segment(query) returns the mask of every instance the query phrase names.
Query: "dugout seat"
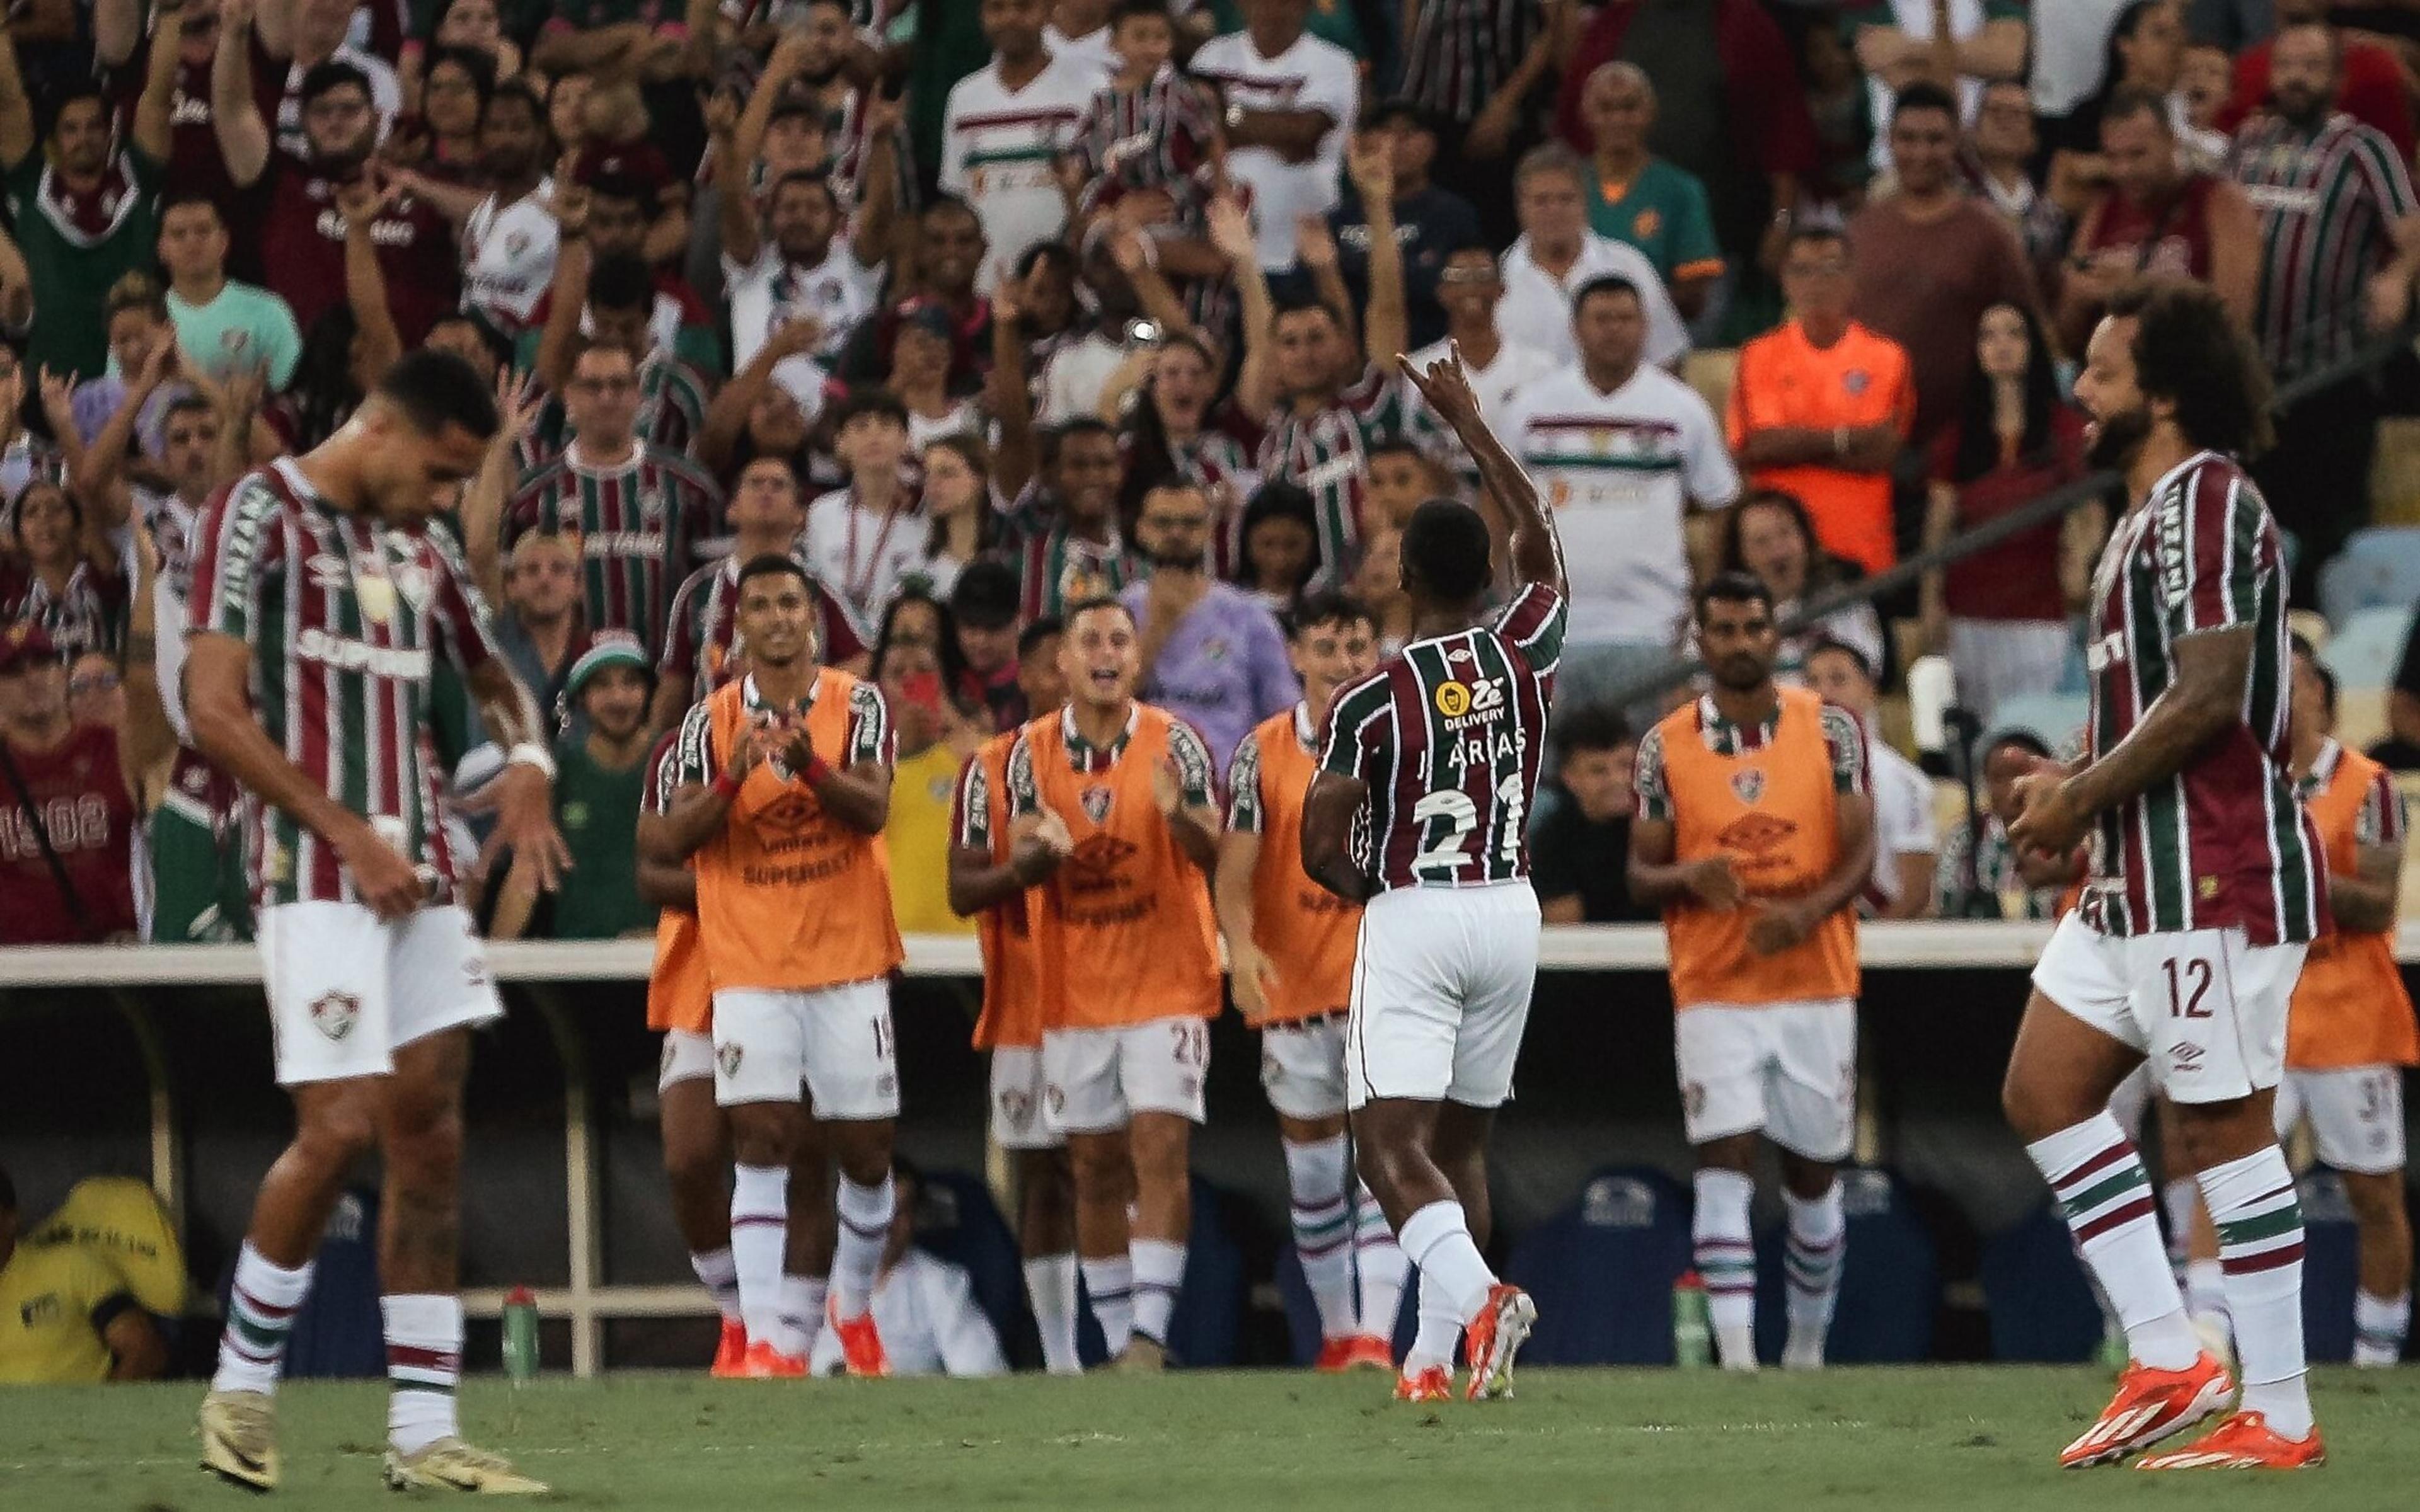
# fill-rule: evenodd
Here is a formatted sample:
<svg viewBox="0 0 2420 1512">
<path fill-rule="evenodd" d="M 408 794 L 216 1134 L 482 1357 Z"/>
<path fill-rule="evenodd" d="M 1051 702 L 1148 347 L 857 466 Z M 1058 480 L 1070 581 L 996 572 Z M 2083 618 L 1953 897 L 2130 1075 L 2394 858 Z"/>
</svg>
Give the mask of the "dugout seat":
<svg viewBox="0 0 2420 1512">
<path fill-rule="evenodd" d="M 1827 1362 L 1841 1365 L 1919 1363 L 1929 1358 L 1941 1293 L 1939 1267 L 1931 1234 L 1903 1196 L 1897 1178 L 1878 1168 L 1852 1168 L 1841 1171 L 1847 1251 L 1838 1303 L 1826 1348 Z M 1783 1260 L 1785 1227 L 1776 1226 L 1759 1238 L 1756 1334 L 1759 1357 L 1777 1364 L 1788 1334 Z"/>
<path fill-rule="evenodd" d="M 311 1285 L 289 1335 L 283 1373 L 287 1379 L 384 1378 L 387 1366 L 377 1259 L 379 1196 L 371 1188 L 349 1188 L 338 1199 L 316 1258 Z M 219 1294 L 224 1307 L 233 1280 L 232 1262 Z"/>
<path fill-rule="evenodd" d="M 2065 1223 L 2053 1203 L 2046 1202 L 2025 1219 L 1985 1239 L 1980 1269 L 1988 1316 L 1993 1360 L 2006 1363 L 2076 1363 L 2089 1359 L 2102 1342 L 2104 1322 Z"/>
<path fill-rule="evenodd" d="M 2303 1298 L 2305 1348 L 2308 1358 L 2315 1363 L 2343 1363 L 2350 1360 L 2353 1341 L 2352 1308 L 2358 1283 L 2357 1236 L 2353 1216 L 2339 1175 L 2322 1166 L 2304 1172 L 2297 1182 L 2305 1232 Z"/>
<path fill-rule="evenodd" d="M 1671 1365 L 1674 1359 L 1671 1294 L 1674 1282 L 1690 1266 L 1690 1202 L 1683 1188 L 1660 1169 L 1611 1166 L 1590 1178 L 1575 1203 L 1522 1237 L 1511 1252 L 1505 1278 L 1531 1292 L 1544 1321 L 1522 1355 L 1525 1362 L 1542 1365 Z"/>
<path fill-rule="evenodd" d="M 914 1219 L 915 1243 L 937 1257 L 964 1268 L 970 1276 L 974 1300 L 989 1319 L 1013 1366 L 1038 1367 L 1041 1359 L 1037 1335 L 1024 1295 L 1020 1256 L 1013 1231 L 980 1178 L 958 1172 L 928 1171 L 923 1174 L 923 1190 Z"/>
</svg>

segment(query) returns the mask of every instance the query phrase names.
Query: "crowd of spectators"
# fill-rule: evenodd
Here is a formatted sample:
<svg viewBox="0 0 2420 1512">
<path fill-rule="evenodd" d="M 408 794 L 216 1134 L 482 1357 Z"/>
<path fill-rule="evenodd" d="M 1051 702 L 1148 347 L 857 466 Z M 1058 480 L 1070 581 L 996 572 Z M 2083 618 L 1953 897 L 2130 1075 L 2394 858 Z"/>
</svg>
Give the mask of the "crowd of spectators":
<svg viewBox="0 0 2420 1512">
<path fill-rule="evenodd" d="M 1558 710 L 1559 779 L 1535 821 L 1542 889 L 1553 919 L 1620 919 L 1629 736 L 1654 709 L 1637 675 L 1681 655 L 1687 587 L 1721 565 L 1757 574 L 1784 610 L 2005 516 L 2090 471 L 2066 384 L 2108 294 L 2138 275 L 2207 279 L 2250 326 L 2275 378 L 2320 385 L 2286 409 L 2257 474 L 2297 545 L 2297 593 L 2367 513 L 2378 424 L 2413 393 L 2412 368 L 2343 365 L 2409 316 L 2420 240 L 2410 172 L 2420 24 L 2407 8 L 2334 14 L 2322 0 L 32 0 L 0 28 L 0 943 L 241 938 L 247 928 L 236 791 L 176 739 L 188 533 L 215 488 L 334 433 L 398 352 L 442 347 L 492 377 L 509 421 L 451 520 L 514 665 L 556 723 L 559 820 L 578 864 L 553 894 L 485 856 L 478 891 L 495 934 L 641 935 L 629 824 L 651 742 L 737 663 L 730 602 L 738 561 L 789 551 L 819 583 L 821 655 L 879 683 L 902 737 L 890 842 L 903 929 L 958 930 L 941 889 L 953 777 L 977 744 L 1056 699 L 1055 614 L 1082 596 L 1120 594 L 1142 625 L 1145 696 L 1196 723 L 1218 753 L 1298 696 L 1281 621 L 1307 591 L 1350 590 L 1397 646 L 1409 620 L 1393 563 L 1399 524 L 1432 493 L 1481 498 L 1475 468 L 1396 369 L 1459 347 L 1490 418 L 1551 495 L 1573 560 L 1572 656 Z M 1807 630 L 1784 664 L 1868 717 L 1910 652 L 1941 652 L 1978 717 L 2073 675 L 2074 623 L 2108 512 L 2086 506 Z M 498 759 L 458 688 L 439 686 L 430 715 L 473 838 Z M 1936 907 L 1930 813 L 1895 819 L 1869 903 L 1900 918 Z M 1938 865 L 1997 897 L 2006 864 L 1972 832 Z M 2396 729 L 2420 744 L 2420 654 L 2412 656 Z"/>
</svg>

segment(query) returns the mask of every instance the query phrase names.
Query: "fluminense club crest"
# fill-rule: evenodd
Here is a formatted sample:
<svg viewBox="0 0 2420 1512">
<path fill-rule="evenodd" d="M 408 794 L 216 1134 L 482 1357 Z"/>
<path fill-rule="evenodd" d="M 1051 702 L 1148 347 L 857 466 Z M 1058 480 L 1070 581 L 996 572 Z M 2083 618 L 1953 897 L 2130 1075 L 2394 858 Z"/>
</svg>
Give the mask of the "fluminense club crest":
<svg viewBox="0 0 2420 1512">
<path fill-rule="evenodd" d="M 310 1023 L 332 1041 L 340 1042 L 349 1037 L 358 1022 L 361 1005 L 356 995 L 338 991 L 324 994 L 309 1006 Z"/>
<path fill-rule="evenodd" d="M 1765 772 L 1761 768 L 1747 768 L 1733 773 L 1730 779 L 1732 790 L 1740 801 L 1750 805 L 1757 803 L 1765 788 Z"/>
</svg>

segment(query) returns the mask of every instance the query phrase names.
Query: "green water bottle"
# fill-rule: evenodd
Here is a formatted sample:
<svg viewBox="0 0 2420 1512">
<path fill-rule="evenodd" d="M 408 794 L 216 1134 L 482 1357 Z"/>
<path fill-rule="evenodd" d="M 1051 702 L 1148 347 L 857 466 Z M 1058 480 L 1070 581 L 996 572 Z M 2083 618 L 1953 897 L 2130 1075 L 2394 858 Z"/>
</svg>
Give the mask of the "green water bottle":
<svg viewBox="0 0 2420 1512">
<path fill-rule="evenodd" d="M 504 1367 L 508 1378 L 516 1387 L 528 1383 L 537 1372 L 539 1362 L 538 1312 L 533 1292 L 526 1286 L 514 1288 L 508 1294 L 502 1313 Z"/>
<path fill-rule="evenodd" d="M 1712 1364 L 1710 1319 L 1704 1282 L 1698 1273 L 1685 1271 L 1676 1281 L 1672 1292 L 1673 1338 L 1676 1366 L 1686 1368 L 1705 1368 Z"/>
</svg>

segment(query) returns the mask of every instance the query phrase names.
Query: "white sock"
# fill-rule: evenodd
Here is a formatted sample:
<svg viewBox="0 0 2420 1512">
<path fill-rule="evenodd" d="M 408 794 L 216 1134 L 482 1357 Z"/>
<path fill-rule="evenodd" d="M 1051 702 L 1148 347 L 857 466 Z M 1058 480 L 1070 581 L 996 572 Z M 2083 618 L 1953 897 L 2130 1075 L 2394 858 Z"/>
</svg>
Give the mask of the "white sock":
<svg viewBox="0 0 2420 1512">
<path fill-rule="evenodd" d="M 1434 1365 L 1452 1372 L 1463 1331 L 1463 1319 L 1455 1310 L 1443 1287 L 1423 1281 L 1419 1286 L 1417 1300 L 1417 1330 L 1414 1341 L 1402 1365 L 1402 1374 L 1408 1378 Z"/>
<path fill-rule="evenodd" d="M 2222 1261 L 2215 1258 L 2188 1260 L 2186 1271 L 2185 1294 L 2189 1316 L 2196 1321 L 2211 1320 L 2231 1333 Z"/>
<path fill-rule="evenodd" d="M 1052 1374 L 1078 1374 L 1081 1370 L 1077 1343 L 1078 1305 L 1078 1263 L 1072 1253 L 1025 1258 L 1022 1266 L 1028 1297 L 1036 1322 L 1047 1370 Z"/>
<path fill-rule="evenodd" d="M 842 1174 L 837 1190 L 838 1234 L 830 1282 L 833 1313 L 842 1319 L 853 1319 L 867 1312 L 895 1213 L 895 1189 L 891 1174 L 887 1170 L 878 1185 L 861 1186 Z"/>
<path fill-rule="evenodd" d="M 2290 1440 L 2308 1436 L 2314 1425 L 2307 1392 L 2301 1295 L 2304 1232 L 2295 1184 L 2281 1149 L 2273 1144 L 2247 1156 L 2200 1172 L 2197 1180 L 2219 1237 L 2228 1309 L 2234 1329 L 2243 1410 L 2261 1412 L 2273 1429 Z"/>
<path fill-rule="evenodd" d="M 702 1252 L 692 1251 L 690 1257 L 694 1273 L 710 1293 L 724 1321 L 737 1322 L 742 1320 L 734 1250 L 726 1245 L 719 1249 Z"/>
<path fill-rule="evenodd" d="M 408 1456 L 441 1439 L 458 1435 L 456 1409 L 464 1328 L 462 1305 L 458 1296 L 434 1294 L 386 1295 L 381 1301 L 390 1382 L 390 1443 L 397 1452 Z"/>
<path fill-rule="evenodd" d="M 1837 1305 L 1845 1253 L 1845 1223 L 1840 1184 L 1837 1179 L 1823 1196 L 1809 1201 L 1784 1191 L 1787 1223 L 1784 1263 L 1791 1350 L 1808 1361 L 1820 1361 Z"/>
<path fill-rule="evenodd" d="M 1399 1233 L 1401 1247 L 1423 1278 L 1423 1294 L 1435 1287 L 1440 1304 L 1450 1304 L 1463 1325 L 1479 1316 L 1498 1279 L 1487 1265 L 1468 1229 L 1466 1212 L 1458 1201 L 1449 1198 L 1430 1203 L 1409 1215 Z"/>
<path fill-rule="evenodd" d="M 2166 1181 L 2161 1188 L 2161 1205 L 2166 1227 L 2166 1246 L 2171 1258 L 2179 1265 L 2189 1264 L 2188 1256 L 2190 1238 L 2199 1205 L 2198 1184 L 2188 1175 Z"/>
<path fill-rule="evenodd" d="M 732 1196 L 732 1247 L 736 1285 L 747 1335 L 752 1343 L 771 1340 L 777 1334 L 786 1231 L 786 1202 L 790 1170 L 785 1166 L 760 1166 L 736 1165 Z"/>
<path fill-rule="evenodd" d="M 1355 1206 L 1355 1256 L 1359 1283 L 1357 1315 L 1360 1334 L 1392 1342 L 1395 1333 L 1409 1263 L 1374 1196 L 1363 1186 L 1357 1186 Z"/>
<path fill-rule="evenodd" d="M 2352 1364 L 2361 1366 L 2393 1365 L 2401 1360 L 2411 1318 L 2411 1296 L 2408 1290 L 2393 1299 L 2381 1298 L 2365 1291 L 2357 1291 L 2353 1308 L 2355 1335 Z"/>
<path fill-rule="evenodd" d="M 1297 1256 L 1326 1339 L 1349 1337 L 1359 1332 L 1353 1272 L 1354 1216 L 1345 1183 L 1346 1139 L 1342 1135 L 1308 1143 L 1284 1142 L 1282 1147 L 1289 1178 L 1291 1228 Z"/>
<path fill-rule="evenodd" d="M 265 1259 L 247 1240 L 241 1246 L 229 1301 L 229 1311 L 211 1387 L 212 1391 L 274 1393 L 290 1330 L 312 1280 L 313 1261 L 288 1271 Z"/>
<path fill-rule="evenodd" d="M 1171 1319 L 1183 1284 L 1187 1250 L 1186 1243 L 1159 1240 L 1133 1239 L 1129 1245 L 1134 1294 L 1133 1326 L 1135 1333 L 1164 1348 L 1168 1344 Z"/>
<path fill-rule="evenodd" d="M 1135 1318 L 1134 1270 L 1129 1257 L 1121 1255 L 1109 1257 L 1082 1257 L 1079 1260 L 1081 1277 L 1091 1308 L 1103 1332 L 1107 1352 L 1112 1359 L 1124 1351 L 1133 1334 Z"/>
<path fill-rule="evenodd" d="M 1752 1368 L 1755 1363 L 1753 1337 L 1755 1263 L 1750 1233 L 1750 1209 L 1755 1184 L 1746 1174 L 1717 1168 L 1705 1168 L 1695 1173 L 1693 1227 L 1694 1262 L 1705 1287 L 1710 1324 L 1715 1337 L 1719 1361 L 1726 1368 Z"/>
<path fill-rule="evenodd" d="M 2027 1146 L 2027 1152 L 2051 1187 L 2087 1265 L 2126 1332 L 2133 1358 L 2156 1369 L 2182 1369 L 2197 1359 L 2202 1347 L 2189 1321 L 2160 1235 L 2150 1180 L 2136 1150 L 2106 1110 Z"/>
<path fill-rule="evenodd" d="M 784 1273 L 781 1280 L 779 1315 L 769 1340 L 777 1353 L 799 1360 L 810 1356 L 824 1321 L 829 1283 L 826 1277 Z"/>
</svg>

